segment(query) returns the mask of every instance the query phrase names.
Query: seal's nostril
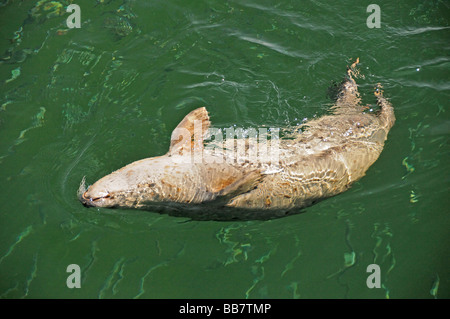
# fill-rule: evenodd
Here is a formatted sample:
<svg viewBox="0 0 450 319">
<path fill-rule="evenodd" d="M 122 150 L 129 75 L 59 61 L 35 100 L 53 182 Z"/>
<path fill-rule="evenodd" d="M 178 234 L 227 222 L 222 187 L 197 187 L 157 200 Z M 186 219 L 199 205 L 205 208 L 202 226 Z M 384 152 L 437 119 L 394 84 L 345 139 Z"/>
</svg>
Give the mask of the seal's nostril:
<svg viewBox="0 0 450 319">
<path fill-rule="evenodd" d="M 91 198 L 87 198 L 86 195 L 87 191 L 82 194 L 82 199 L 86 200 L 84 201 L 93 200 Z"/>
<path fill-rule="evenodd" d="M 92 201 L 92 198 L 91 198 L 87 196 L 86 195 L 87 191 L 85 191 L 85 192 L 81 194 L 80 199 L 80 200 L 85 207 L 89 207 L 93 205 L 89 203 L 93 202 Z"/>
</svg>

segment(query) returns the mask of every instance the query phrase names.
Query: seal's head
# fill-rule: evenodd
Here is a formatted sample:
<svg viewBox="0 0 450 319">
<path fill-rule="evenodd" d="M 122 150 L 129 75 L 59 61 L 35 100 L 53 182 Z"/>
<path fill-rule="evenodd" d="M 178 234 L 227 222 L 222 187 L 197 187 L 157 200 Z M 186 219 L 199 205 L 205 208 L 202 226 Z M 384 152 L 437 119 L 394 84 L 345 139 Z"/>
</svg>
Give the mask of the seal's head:
<svg viewBox="0 0 450 319">
<path fill-rule="evenodd" d="M 85 182 L 85 178 L 83 178 L 78 191 L 78 197 L 84 206 L 91 207 L 110 207 L 110 208 L 118 206 L 118 202 L 115 193 L 111 188 L 109 190 L 102 186 L 99 187 L 97 183 L 86 188 Z"/>
<path fill-rule="evenodd" d="M 167 162 L 163 162 L 159 156 L 138 161 L 128 165 L 102 178 L 86 189 L 85 177 L 82 181 L 78 190 L 78 198 L 85 206 L 114 208 L 112 207 L 133 207 L 138 208 L 148 202 L 158 202 L 162 194 L 169 192 L 163 180 L 170 170 L 175 167 L 173 163 Z M 172 180 L 176 179 L 179 176 L 171 174 Z"/>
</svg>

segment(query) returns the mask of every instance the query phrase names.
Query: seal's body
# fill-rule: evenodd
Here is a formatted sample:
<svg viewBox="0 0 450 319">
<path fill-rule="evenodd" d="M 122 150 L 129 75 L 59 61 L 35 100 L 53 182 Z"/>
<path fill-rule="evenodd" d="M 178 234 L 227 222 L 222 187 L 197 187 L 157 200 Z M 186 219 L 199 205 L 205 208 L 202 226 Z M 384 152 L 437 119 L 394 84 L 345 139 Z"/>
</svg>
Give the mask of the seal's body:
<svg viewBox="0 0 450 319">
<path fill-rule="evenodd" d="M 353 76 L 357 61 L 349 68 L 346 79 L 341 85 L 336 102 L 332 109 L 333 113 L 308 122 L 298 127 L 289 139 L 258 141 L 273 146 L 276 142 L 279 158 L 275 161 L 225 160 L 218 158 L 217 149 L 210 148 L 204 140 L 204 134 L 210 123 L 206 108 L 199 108 L 188 114 L 173 132 L 169 152 L 163 156 L 145 159 L 132 163 L 102 178 L 86 190 L 83 181 L 79 190 L 79 198 L 85 206 L 134 208 L 168 212 L 173 215 L 202 219 L 228 220 L 233 219 L 266 219 L 279 217 L 298 212 L 300 208 L 311 205 L 321 200 L 338 194 L 348 189 L 353 182 L 361 178 L 381 153 L 388 133 L 395 121 L 393 108 L 383 96 L 380 85 L 375 92 L 381 110 L 377 115 L 364 112 Z M 244 144 L 247 150 L 258 144 L 248 138 Z M 195 158 L 201 151 L 201 161 Z"/>
</svg>

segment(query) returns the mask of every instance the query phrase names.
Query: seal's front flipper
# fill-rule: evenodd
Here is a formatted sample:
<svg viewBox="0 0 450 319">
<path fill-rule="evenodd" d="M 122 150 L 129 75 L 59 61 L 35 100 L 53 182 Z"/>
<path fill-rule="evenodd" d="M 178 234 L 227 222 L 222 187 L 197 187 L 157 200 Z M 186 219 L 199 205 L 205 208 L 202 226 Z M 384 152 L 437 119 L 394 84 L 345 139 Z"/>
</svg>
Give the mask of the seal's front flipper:
<svg viewBox="0 0 450 319">
<path fill-rule="evenodd" d="M 332 107 L 335 114 L 341 114 L 358 112 L 362 112 L 362 107 L 360 104 L 361 100 L 357 85 L 353 77 L 359 77 L 360 75 L 359 71 L 356 66 L 359 62 L 359 58 L 358 57 L 354 63 L 351 66 L 347 68 L 347 74 L 344 80 L 338 87 L 335 96 L 336 101 L 334 106 Z"/>
<path fill-rule="evenodd" d="M 237 195 L 248 192 L 256 188 L 263 178 L 262 174 L 258 170 L 246 171 L 239 170 L 231 166 L 224 164 L 225 165 L 213 166 L 207 165 L 203 177 L 205 188 L 206 189 L 205 196 L 203 201 L 217 201 L 218 204 L 224 204 Z"/>
</svg>

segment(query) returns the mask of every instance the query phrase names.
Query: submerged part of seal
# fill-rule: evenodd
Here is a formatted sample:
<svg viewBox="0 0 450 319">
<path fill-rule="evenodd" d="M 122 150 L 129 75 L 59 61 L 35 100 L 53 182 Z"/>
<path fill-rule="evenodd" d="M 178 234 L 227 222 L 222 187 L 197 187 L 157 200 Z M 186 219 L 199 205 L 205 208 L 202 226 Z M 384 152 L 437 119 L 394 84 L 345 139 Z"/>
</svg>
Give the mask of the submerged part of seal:
<svg viewBox="0 0 450 319">
<path fill-rule="evenodd" d="M 278 159 L 269 161 L 253 160 L 239 160 L 231 153 L 222 153 L 212 146 L 213 142 L 207 142 L 205 133 L 210 125 L 208 113 L 205 108 L 199 108 L 189 113 L 180 123 L 172 134 L 170 149 L 166 155 L 136 161 L 102 178 L 86 190 L 83 180 L 78 193 L 80 201 L 86 206 L 132 208 L 169 213 L 173 215 L 207 220 L 260 219 L 276 218 L 300 212 L 300 208 L 306 207 L 326 198 L 336 195 L 348 189 L 352 183 L 361 178 L 380 155 L 389 131 L 395 121 L 393 108 L 383 94 L 380 84 L 376 88 L 375 93 L 380 110 L 377 114 L 365 113 L 354 77 L 358 60 L 348 69 L 346 78 L 341 85 L 331 114 L 308 122 L 295 129 L 289 139 L 274 139 L 263 141 L 253 139 L 236 140 L 227 145 L 227 150 L 236 150 L 239 141 L 243 142 L 246 150 L 262 146 L 277 147 Z"/>
</svg>

